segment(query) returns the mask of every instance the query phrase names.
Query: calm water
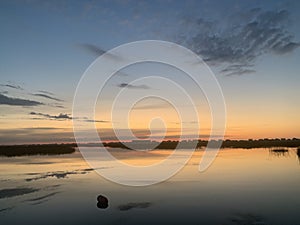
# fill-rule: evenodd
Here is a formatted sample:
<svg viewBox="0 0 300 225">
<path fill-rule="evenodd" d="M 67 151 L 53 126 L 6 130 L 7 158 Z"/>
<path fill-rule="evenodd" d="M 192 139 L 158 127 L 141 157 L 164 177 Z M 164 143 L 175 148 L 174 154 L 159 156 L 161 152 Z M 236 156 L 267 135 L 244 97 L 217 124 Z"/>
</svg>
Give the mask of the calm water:
<svg viewBox="0 0 300 225">
<path fill-rule="evenodd" d="M 184 224 L 227 225 L 231 224 L 254 225 L 300 225 L 300 164 L 294 149 L 289 149 L 289 153 L 279 154 L 272 154 L 266 149 L 254 149 L 250 150 L 236 149 L 227 149 L 221 151 L 211 167 L 203 173 L 198 173 L 198 163 L 203 152 L 197 152 L 183 170 L 170 179 L 162 183 L 146 187 L 130 187 L 118 185 L 106 180 L 89 168 L 79 152 L 73 154 L 61 156 L 37 156 L 8 158 L 0 157 L 0 224 L 6 225 L 15 224 L 114 224 Z M 135 164 L 150 164 L 163 158 L 170 153 L 167 149 L 148 153 L 129 153 L 122 150 L 114 150 L 115 155 L 128 163 Z M 106 210 L 97 208 L 96 198 L 100 194 L 105 195 L 109 200 L 109 206 Z M 106 167 L 102 169 L 111 169 Z"/>
</svg>

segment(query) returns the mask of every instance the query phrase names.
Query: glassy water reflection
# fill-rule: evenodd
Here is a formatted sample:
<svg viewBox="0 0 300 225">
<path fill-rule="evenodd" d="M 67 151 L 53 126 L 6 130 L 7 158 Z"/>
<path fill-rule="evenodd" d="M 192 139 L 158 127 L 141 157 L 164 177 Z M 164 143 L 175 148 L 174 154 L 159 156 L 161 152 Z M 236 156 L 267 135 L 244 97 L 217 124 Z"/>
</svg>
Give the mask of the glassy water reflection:
<svg viewBox="0 0 300 225">
<path fill-rule="evenodd" d="M 0 157 L 1 172 L 0 179 L 0 224 L 126 224 L 169 224 L 242 225 L 264 224 L 279 225 L 299 225 L 300 197 L 300 167 L 296 149 L 289 149 L 285 151 L 272 152 L 267 149 L 225 149 L 220 152 L 217 158 L 209 169 L 202 173 L 198 173 L 198 165 L 202 152 L 198 151 L 184 168 L 172 178 L 162 183 L 146 187 L 130 187 L 118 185 L 104 179 L 89 167 L 78 152 L 69 155 L 51 156 L 31 156 L 10 158 Z M 168 150 L 160 150 L 149 153 L 133 152 L 128 152 L 124 150 L 113 150 L 115 155 L 128 163 L 135 165 L 147 165 L 156 162 L 170 154 Z M 99 202 L 105 204 L 105 199 L 99 198 L 99 194 L 107 199 L 107 207 L 99 207 Z M 106 166 L 98 169 L 111 169 Z"/>
</svg>

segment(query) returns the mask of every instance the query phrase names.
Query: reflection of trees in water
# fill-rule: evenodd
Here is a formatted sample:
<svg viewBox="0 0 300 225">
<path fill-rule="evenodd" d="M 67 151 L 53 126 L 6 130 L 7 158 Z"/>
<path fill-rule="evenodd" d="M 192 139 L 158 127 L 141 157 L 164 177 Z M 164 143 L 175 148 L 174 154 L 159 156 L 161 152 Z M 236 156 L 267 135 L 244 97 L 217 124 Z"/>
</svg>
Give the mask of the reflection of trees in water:
<svg viewBox="0 0 300 225">
<path fill-rule="evenodd" d="M 294 153 L 295 153 L 299 161 L 300 164 L 300 147 L 298 147 L 298 148 L 294 150 L 296 151 L 293 150 L 289 151 L 289 149 L 281 148 L 270 149 L 269 152 L 271 156 L 280 157 L 290 157 L 290 152 L 292 151 L 292 155 L 294 155 Z"/>
<path fill-rule="evenodd" d="M 279 148 L 275 149 L 270 149 L 269 151 L 271 156 L 280 157 L 289 157 L 289 150 L 287 149 L 282 148 L 278 149 Z"/>
</svg>

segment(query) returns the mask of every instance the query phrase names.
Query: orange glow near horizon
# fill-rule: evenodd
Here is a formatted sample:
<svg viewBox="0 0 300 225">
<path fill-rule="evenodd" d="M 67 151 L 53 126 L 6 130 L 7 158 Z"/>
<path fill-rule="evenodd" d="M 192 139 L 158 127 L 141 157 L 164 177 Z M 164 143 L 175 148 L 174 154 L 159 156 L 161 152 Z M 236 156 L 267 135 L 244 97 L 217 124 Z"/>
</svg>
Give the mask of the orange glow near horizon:
<svg viewBox="0 0 300 225">
<path fill-rule="evenodd" d="M 297 116 L 297 111 L 289 111 L 289 109 L 266 110 L 258 109 L 254 110 L 241 107 L 235 108 L 228 104 L 226 132 L 225 133 L 225 139 L 249 139 L 272 138 L 300 138 L 300 122 Z M 190 128 L 186 132 L 190 137 L 183 137 L 183 139 L 193 139 L 198 128 L 200 127 L 200 139 L 207 139 L 210 133 L 211 125 L 209 112 L 202 110 L 199 116 L 199 124 L 184 124 L 184 126 L 180 123 L 180 119 L 175 109 L 171 107 L 164 107 L 153 109 L 140 109 L 132 110 L 129 115 L 129 127 L 138 138 L 149 138 L 152 129 L 154 137 L 150 139 L 156 140 L 155 135 L 164 137 L 163 140 L 177 140 L 180 135 L 180 131 L 182 127 Z M 28 140 L 34 140 L 35 135 L 41 136 L 41 141 L 46 140 L 54 143 L 57 137 L 57 142 L 68 142 L 65 140 L 72 140 L 73 134 L 72 120 L 58 120 L 40 119 L 24 118 L 23 113 L 18 117 L 8 115 L 5 120 L 1 119 L 1 132 L 2 140 L 7 140 L 9 135 L 17 141 L 27 136 Z M 111 122 L 95 123 L 100 134 L 106 140 L 116 141 L 112 127 L 116 129 L 127 129 L 126 123 L 115 122 L 113 126 Z M 107 109 L 106 113 L 97 114 L 96 120 L 104 120 L 111 121 L 110 113 Z M 86 123 L 82 122 L 82 129 L 85 129 Z M 64 136 L 64 141 L 60 141 L 60 136 Z M 27 134 L 25 130 L 31 130 Z M 51 140 L 48 136 L 53 137 Z M 125 139 L 121 141 L 129 141 Z"/>
</svg>

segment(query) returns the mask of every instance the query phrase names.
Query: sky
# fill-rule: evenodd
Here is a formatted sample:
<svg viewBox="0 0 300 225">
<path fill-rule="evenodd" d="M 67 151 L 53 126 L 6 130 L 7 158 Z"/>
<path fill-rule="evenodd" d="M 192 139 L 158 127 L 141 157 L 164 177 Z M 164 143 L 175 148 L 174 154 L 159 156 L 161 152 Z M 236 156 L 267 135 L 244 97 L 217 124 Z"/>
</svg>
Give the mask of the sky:
<svg viewBox="0 0 300 225">
<path fill-rule="evenodd" d="M 40 1 L 36 0 L 16 1 L 0 1 L 0 25 L 1 29 L 0 46 L 0 144 L 26 143 L 63 142 L 73 141 L 72 119 L 81 122 L 83 131 L 86 124 L 94 123 L 104 140 L 115 140 L 113 128 L 122 131 L 130 127 L 136 136 L 146 138 L 151 133 L 158 138 L 162 133 L 162 127 L 166 128 L 166 139 L 177 139 L 180 126 L 180 116 L 170 104 L 160 99 L 149 98 L 137 103 L 129 115 L 129 123 L 124 125 L 122 107 L 126 107 L 126 100 L 120 105 L 114 118 L 110 107 L 117 93 L 125 89 L 133 96 L 151 91 L 158 91 L 162 89 L 159 84 L 151 81 L 132 84 L 134 80 L 150 74 L 161 75 L 178 83 L 189 92 L 199 112 L 200 129 L 200 138 L 208 138 L 211 127 L 211 116 L 206 99 L 180 71 L 157 64 L 146 64 L 124 68 L 107 82 L 103 98 L 97 104 L 95 118 L 87 117 L 74 118 L 72 114 L 72 106 L 74 94 L 79 81 L 86 70 L 100 55 L 113 48 L 129 42 L 144 40 L 160 40 L 172 42 L 188 48 L 203 59 L 215 75 L 223 92 L 227 113 L 225 138 L 231 139 L 266 138 L 300 138 L 300 106 L 299 101 L 300 63 L 300 5 L 299 1 L 236 1 L 232 0 L 218 1 L 120 1 Z M 194 138 L 199 125 L 192 120 L 186 122 L 189 135 L 185 138 Z M 177 108 L 184 111 L 191 106 L 182 101 Z M 122 140 L 127 140 L 128 136 L 123 136 Z"/>
</svg>

